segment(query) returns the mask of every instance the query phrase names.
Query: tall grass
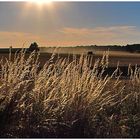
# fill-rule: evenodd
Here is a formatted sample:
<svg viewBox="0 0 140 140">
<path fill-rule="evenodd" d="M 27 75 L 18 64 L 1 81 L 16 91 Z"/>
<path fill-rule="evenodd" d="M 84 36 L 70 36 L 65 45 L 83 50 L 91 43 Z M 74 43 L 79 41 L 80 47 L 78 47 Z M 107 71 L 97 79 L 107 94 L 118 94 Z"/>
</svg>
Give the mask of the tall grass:
<svg viewBox="0 0 140 140">
<path fill-rule="evenodd" d="M 36 137 L 45 138 L 50 137 L 57 138 L 66 137 L 64 138 L 81 137 L 88 137 L 99 138 L 97 137 L 105 138 L 140 137 L 140 68 L 136 67 L 134 72 L 129 65 L 128 74 L 130 80 L 121 80 L 120 75 L 118 66 L 112 75 L 102 75 L 108 66 L 108 52 L 105 52 L 101 60 L 97 59 L 93 65 L 92 61 L 92 57 L 83 55 L 78 60 L 75 56 L 71 62 L 68 57 L 68 59 L 59 58 L 54 62 L 54 53 L 52 56 L 44 65 L 42 69 L 39 69 L 40 66 L 38 60 L 40 55 L 34 52 L 26 59 L 26 53 L 22 51 L 21 53 L 15 54 L 13 61 L 10 56 L 6 61 L 2 60 L 0 62 L 1 73 L 0 74 L 0 136 L 3 137 L 27 138 Z"/>
</svg>

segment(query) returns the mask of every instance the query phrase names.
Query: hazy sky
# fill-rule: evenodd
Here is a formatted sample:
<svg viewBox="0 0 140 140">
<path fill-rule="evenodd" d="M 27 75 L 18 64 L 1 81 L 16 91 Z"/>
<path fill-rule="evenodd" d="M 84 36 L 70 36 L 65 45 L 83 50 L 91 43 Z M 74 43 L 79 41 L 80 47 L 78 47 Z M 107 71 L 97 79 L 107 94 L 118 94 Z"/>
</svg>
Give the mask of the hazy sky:
<svg viewBox="0 0 140 140">
<path fill-rule="evenodd" d="M 97 44 L 95 45 L 119 44 L 123 44 L 140 43 L 140 2 L 53 2 L 49 4 L 45 4 L 40 6 L 34 3 L 24 2 L 0 2 L 0 47 L 2 48 L 11 46 L 16 47 L 22 47 L 24 43 L 26 48 L 31 42 L 35 41 L 41 46 L 65 46 L 84 45 Z"/>
</svg>

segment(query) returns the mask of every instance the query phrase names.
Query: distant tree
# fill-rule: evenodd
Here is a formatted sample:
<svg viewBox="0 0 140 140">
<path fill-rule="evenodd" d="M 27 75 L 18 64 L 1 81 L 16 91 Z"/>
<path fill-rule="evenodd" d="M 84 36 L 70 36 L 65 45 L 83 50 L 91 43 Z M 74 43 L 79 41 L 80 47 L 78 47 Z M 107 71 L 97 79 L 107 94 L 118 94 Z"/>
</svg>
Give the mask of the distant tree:
<svg viewBox="0 0 140 140">
<path fill-rule="evenodd" d="M 34 43 L 30 43 L 32 44 L 30 45 L 28 50 L 31 52 L 36 51 L 36 52 L 39 51 L 39 48 L 37 43 L 35 41 Z"/>
<path fill-rule="evenodd" d="M 140 44 L 135 44 L 131 45 L 127 45 L 126 47 L 126 50 L 132 53 L 136 52 L 140 52 Z"/>
</svg>

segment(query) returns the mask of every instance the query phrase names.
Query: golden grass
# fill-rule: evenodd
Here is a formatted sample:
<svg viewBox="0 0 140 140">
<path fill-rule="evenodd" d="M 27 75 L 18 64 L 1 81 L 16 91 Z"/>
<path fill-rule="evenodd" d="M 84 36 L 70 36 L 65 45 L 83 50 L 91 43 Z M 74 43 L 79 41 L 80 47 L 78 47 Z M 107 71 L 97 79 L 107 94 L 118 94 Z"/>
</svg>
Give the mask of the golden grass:
<svg viewBox="0 0 140 140">
<path fill-rule="evenodd" d="M 137 66 L 133 72 L 130 65 L 128 72 L 129 80 L 120 80 L 121 72 L 118 76 L 118 67 L 111 76 L 107 75 L 103 76 L 104 71 L 108 66 L 108 52 L 105 52 L 101 60 L 99 58 L 94 64 L 90 63 L 92 58 L 84 55 L 78 59 L 74 56 L 72 62 L 67 59 L 58 58 L 57 61 L 53 61 L 55 54 L 48 60 L 41 70 L 39 70 L 39 55 L 34 52 L 29 55 L 28 59 L 25 58 L 25 51 L 15 55 L 14 61 L 11 61 L 11 56 L 6 62 L 1 59 L 0 65 L 1 69 L 0 78 L 0 136 L 3 137 L 63 137 L 101 137 L 105 138 L 110 137 L 140 137 L 140 118 L 139 120 L 140 112 L 139 108 L 140 106 L 140 70 Z M 91 65 L 93 69 L 90 69 Z"/>
</svg>

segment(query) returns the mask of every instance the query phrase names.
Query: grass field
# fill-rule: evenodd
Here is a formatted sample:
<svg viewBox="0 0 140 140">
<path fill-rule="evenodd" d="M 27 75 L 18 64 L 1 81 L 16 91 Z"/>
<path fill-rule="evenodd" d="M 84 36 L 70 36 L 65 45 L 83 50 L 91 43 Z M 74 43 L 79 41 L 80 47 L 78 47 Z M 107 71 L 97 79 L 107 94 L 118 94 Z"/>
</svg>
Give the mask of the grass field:
<svg viewBox="0 0 140 140">
<path fill-rule="evenodd" d="M 121 79 L 121 73 L 117 65 L 118 60 L 120 61 L 120 65 L 125 66 L 130 64 L 134 65 L 139 62 L 139 57 L 134 57 L 134 58 L 118 56 L 119 57 L 111 56 L 109 57 L 108 52 L 104 52 L 103 56 L 99 55 L 93 57 L 93 61 L 91 61 L 91 56 L 70 55 L 62 54 L 48 54 L 42 53 L 39 57 L 37 53 L 28 54 L 28 55 L 23 52 L 16 55 L 8 56 L 8 54 L 0 54 L 0 65 L 1 69 L 0 78 L 0 137 L 3 138 L 140 138 L 140 68 L 138 67 L 132 68 L 130 65 L 127 71 L 127 75 L 128 79 Z M 112 74 L 108 74 L 104 75 L 104 71 L 110 67 L 115 68 Z M 6 56 L 7 60 L 1 58 Z"/>
</svg>

